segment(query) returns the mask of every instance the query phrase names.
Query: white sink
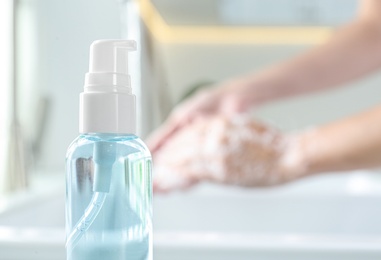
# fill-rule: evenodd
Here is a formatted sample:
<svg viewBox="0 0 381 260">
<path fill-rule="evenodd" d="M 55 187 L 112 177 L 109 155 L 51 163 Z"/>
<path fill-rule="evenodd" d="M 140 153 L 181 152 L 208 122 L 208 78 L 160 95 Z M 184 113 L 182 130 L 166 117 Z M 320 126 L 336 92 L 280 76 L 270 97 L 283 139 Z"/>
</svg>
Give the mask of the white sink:
<svg viewBox="0 0 381 260">
<path fill-rule="evenodd" d="M 325 175 L 307 179 L 281 187 L 266 189 L 243 189 L 203 185 L 189 192 L 172 194 L 167 196 L 154 196 L 154 260 L 173 260 L 204 259 L 208 260 L 253 259 L 270 260 L 287 259 L 333 259 L 360 260 L 381 259 L 381 174 L 369 172 L 357 172 L 353 173 Z M 55 176 L 49 177 L 41 177 L 35 179 L 30 191 L 4 198 L 0 197 L 0 260 L 65 260 L 64 239 L 64 178 Z"/>
</svg>

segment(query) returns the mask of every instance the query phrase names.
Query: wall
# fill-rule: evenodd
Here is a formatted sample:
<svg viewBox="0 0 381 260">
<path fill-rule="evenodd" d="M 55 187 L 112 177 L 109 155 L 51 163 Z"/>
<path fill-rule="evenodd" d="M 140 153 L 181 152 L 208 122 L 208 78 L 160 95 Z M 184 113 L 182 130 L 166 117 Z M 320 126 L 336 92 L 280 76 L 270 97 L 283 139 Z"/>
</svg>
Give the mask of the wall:
<svg viewBox="0 0 381 260">
<path fill-rule="evenodd" d="M 22 92 L 20 96 L 21 104 L 21 119 L 24 129 L 24 133 L 28 140 L 30 146 L 39 129 L 37 119 L 39 118 L 38 105 L 40 99 L 46 98 L 49 104 L 43 138 L 42 138 L 39 158 L 35 158 L 38 168 L 43 168 L 47 170 L 53 170 L 62 169 L 63 173 L 66 150 L 71 141 L 78 135 L 78 122 L 79 94 L 83 88 L 85 74 L 88 69 L 88 57 L 90 43 L 96 39 L 109 38 L 120 38 L 120 29 L 118 3 L 112 0 L 68 0 L 64 1 L 58 0 L 40 0 L 36 1 L 20 0 L 20 30 L 21 40 L 18 51 L 23 54 L 20 61 L 25 64 L 20 69 L 22 81 Z"/>
<path fill-rule="evenodd" d="M 183 95 L 189 87 L 200 81 L 210 80 L 216 82 L 251 71 L 257 71 L 276 62 L 289 58 L 314 46 L 278 45 L 261 46 L 257 45 L 168 45 L 162 47 L 165 59 L 165 65 L 167 69 L 169 89 L 172 94 L 171 99 L 174 103 Z M 324 123 L 358 112 L 381 103 L 381 68 L 380 71 L 352 84 L 347 85 L 328 92 L 319 93 L 303 97 L 294 98 L 267 105 L 258 109 L 254 114 L 260 119 L 274 124 L 284 130 L 294 130 Z"/>
</svg>

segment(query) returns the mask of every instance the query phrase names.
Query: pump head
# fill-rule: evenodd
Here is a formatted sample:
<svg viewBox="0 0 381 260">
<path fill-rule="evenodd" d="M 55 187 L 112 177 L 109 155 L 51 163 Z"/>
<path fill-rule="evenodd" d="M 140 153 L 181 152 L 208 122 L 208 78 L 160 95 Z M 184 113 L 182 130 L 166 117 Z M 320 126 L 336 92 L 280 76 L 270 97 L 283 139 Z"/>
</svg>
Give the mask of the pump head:
<svg viewBox="0 0 381 260">
<path fill-rule="evenodd" d="M 113 86 L 130 87 L 130 79 L 128 73 L 128 52 L 136 50 L 136 42 L 131 40 L 97 40 L 91 44 L 90 49 L 89 74 L 87 72 L 85 86 Z"/>
<path fill-rule="evenodd" d="M 130 83 L 130 77 L 128 73 L 128 52 L 136 49 L 136 42 L 131 40 L 96 40 L 90 47 L 90 54 L 89 71 L 86 75 L 85 80 L 84 92 L 80 96 L 80 133 L 113 133 L 134 134 L 136 126 L 135 105 L 135 97 L 132 93 Z"/>
<path fill-rule="evenodd" d="M 99 40 L 92 43 L 90 47 L 90 54 L 89 73 L 117 73 L 128 74 L 128 51 L 132 51 L 136 50 L 136 41 L 120 40 Z"/>
</svg>

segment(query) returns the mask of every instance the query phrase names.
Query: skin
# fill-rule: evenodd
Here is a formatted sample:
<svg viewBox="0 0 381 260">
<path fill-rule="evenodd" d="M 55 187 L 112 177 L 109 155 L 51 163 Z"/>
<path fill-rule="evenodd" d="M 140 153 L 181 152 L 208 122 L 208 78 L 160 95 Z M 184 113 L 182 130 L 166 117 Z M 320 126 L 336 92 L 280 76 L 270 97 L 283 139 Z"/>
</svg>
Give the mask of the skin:
<svg viewBox="0 0 381 260">
<path fill-rule="evenodd" d="M 215 88 L 203 91 L 176 107 L 165 123 L 150 136 L 148 144 L 157 162 L 176 171 L 178 177 L 191 180 L 184 185 L 168 186 L 157 184 L 156 189 L 168 190 L 189 186 L 202 180 L 206 180 L 246 186 L 267 186 L 275 183 L 259 181 L 244 185 L 225 176 L 222 181 L 209 174 L 200 174 L 208 171 L 199 167 L 198 172 L 185 170 L 191 165 L 179 165 L 179 161 L 188 161 L 191 156 L 178 158 L 176 163 L 163 159 L 179 150 L 183 144 L 178 136 L 184 136 L 192 132 L 201 136 L 214 117 L 222 121 L 228 121 L 256 106 L 283 98 L 334 88 L 367 75 L 381 67 L 381 0 L 364 0 L 361 4 L 357 17 L 354 21 L 340 29 L 327 43 L 312 49 L 294 58 L 272 66 L 258 73 L 241 76 L 221 84 Z M 267 158 L 262 158 L 263 163 L 266 159 L 276 165 L 280 176 L 288 176 L 280 178 L 277 184 L 324 171 L 338 171 L 379 166 L 381 162 L 381 116 L 381 105 L 361 114 L 322 126 L 311 131 L 290 135 L 279 132 L 279 138 L 283 143 L 282 149 Z M 258 159 L 247 157 L 241 164 L 248 164 L 254 160 L 258 164 Z M 269 143 L 268 147 L 261 145 L 258 149 L 271 150 L 275 143 Z M 229 168 L 229 164 L 222 160 L 220 164 L 222 170 Z M 254 136 L 257 130 L 245 124 L 242 129 L 251 129 Z M 263 126 L 266 131 L 276 131 L 268 126 Z M 236 155 L 232 153 L 231 158 L 237 160 Z M 269 171 L 267 176 L 272 176 Z"/>
<path fill-rule="evenodd" d="M 304 132 L 299 135 L 301 140 L 300 145 L 300 149 L 304 154 L 301 158 L 299 164 L 306 163 L 306 174 L 310 174 L 329 171 L 342 171 L 363 168 L 370 168 L 380 166 L 381 162 L 381 105 L 370 110 L 354 116 L 320 127 L 313 131 Z"/>
</svg>

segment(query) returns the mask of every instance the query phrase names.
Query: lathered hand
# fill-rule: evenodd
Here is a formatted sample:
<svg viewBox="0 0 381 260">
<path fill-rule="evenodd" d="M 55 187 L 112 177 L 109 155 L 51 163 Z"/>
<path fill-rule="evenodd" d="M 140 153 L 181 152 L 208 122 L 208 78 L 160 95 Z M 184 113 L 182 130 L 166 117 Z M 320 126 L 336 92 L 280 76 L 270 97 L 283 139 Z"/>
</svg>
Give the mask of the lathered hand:
<svg viewBox="0 0 381 260">
<path fill-rule="evenodd" d="M 303 174 L 302 168 L 298 169 L 299 153 L 294 149 L 296 138 L 285 135 L 279 131 L 242 116 L 231 120 L 220 116 L 207 119 L 199 119 L 173 136 L 155 156 L 154 187 L 156 191 L 168 191 L 176 189 L 183 189 L 201 181 L 208 181 L 226 184 L 244 186 L 267 186 L 280 184 L 299 177 Z"/>
</svg>

